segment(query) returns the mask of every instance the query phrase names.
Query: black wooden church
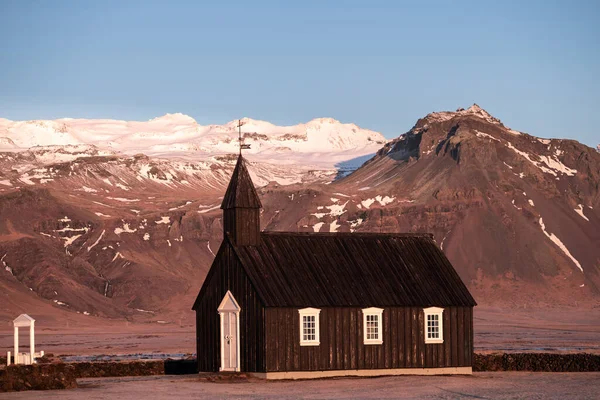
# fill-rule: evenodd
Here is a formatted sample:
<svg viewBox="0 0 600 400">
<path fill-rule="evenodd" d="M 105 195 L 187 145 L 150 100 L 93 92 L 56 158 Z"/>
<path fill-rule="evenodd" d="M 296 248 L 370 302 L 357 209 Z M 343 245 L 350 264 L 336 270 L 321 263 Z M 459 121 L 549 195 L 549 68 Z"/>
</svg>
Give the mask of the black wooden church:
<svg viewBox="0 0 600 400">
<path fill-rule="evenodd" d="M 301 233 L 260 231 L 260 214 L 261 204 L 241 154 L 222 202 L 224 238 L 193 307 L 196 312 L 198 371 L 241 371 L 268 379 L 411 374 L 470 374 L 473 360 L 473 308 L 476 303 L 457 273 L 429 234 L 371 233 Z"/>
</svg>

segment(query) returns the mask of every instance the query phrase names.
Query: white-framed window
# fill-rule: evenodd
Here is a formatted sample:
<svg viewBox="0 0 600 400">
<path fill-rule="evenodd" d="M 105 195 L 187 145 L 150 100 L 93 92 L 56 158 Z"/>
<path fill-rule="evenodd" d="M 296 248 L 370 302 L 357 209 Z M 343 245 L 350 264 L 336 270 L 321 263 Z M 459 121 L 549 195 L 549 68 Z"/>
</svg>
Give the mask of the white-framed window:
<svg viewBox="0 0 600 400">
<path fill-rule="evenodd" d="M 320 309 L 312 308 L 299 309 L 300 343 L 301 346 L 316 346 L 320 345 L 320 332 L 319 334 L 320 327 L 319 321 Z"/>
<path fill-rule="evenodd" d="M 366 308 L 362 310 L 363 314 L 363 332 L 364 344 L 383 344 L 382 317 L 383 309 L 379 308 L 372 307 L 370 308 Z"/>
<path fill-rule="evenodd" d="M 425 344 L 430 343 L 434 344 L 439 343 L 443 343 L 443 313 L 444 309 L 437 307 L 430 307 L 424 309 L 425 331 Z"/>
</svg>

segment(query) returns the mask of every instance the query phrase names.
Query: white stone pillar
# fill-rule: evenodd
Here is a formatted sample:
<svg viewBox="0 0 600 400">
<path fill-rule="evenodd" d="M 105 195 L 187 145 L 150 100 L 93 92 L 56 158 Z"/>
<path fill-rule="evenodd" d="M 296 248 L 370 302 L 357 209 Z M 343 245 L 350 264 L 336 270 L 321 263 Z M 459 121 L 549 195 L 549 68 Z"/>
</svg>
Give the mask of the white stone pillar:
<svg viewBox="0 0 600 400">
<path fill-rule="evenodd" d="M 34 340 L 35 336 L 34 331 L 34 321 L 32 321 L 30 327 L 30 354 L 31 352 L 30 360 L 33 365 L 35 354 L 35 344 Z"/>
<path fill-rule="evenodd" d="M 11 365 L 11 353 L 9 350 L 7 353 L 7 366 Z"/>
<path fill-rule="evenodd" d="M 18 364 L 19 359 L 18 361 L 19 342 L 19 330 L 17 326 L 15 326 L 14 329 L 14 363 L 15 365 Z"/>
</svg>

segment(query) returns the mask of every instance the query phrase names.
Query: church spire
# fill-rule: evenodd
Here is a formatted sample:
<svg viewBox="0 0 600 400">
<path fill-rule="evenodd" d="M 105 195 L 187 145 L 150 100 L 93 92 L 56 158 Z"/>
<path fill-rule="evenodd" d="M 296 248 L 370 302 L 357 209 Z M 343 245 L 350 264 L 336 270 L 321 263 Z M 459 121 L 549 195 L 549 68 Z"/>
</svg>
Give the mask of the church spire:
<svg viewBox="0 0 600 400">
<path fill-rule="evenodd" d="M 223 209 L 223 221 L 224 235 L 229 234 L 234 243 L 238 245 L 256 245 L 260 244 L 260 210 L 262 206 L 249 173 L 246 167 L 244 158 L 240 154 L 221 205 L 221 209 Z"/>
</svg>

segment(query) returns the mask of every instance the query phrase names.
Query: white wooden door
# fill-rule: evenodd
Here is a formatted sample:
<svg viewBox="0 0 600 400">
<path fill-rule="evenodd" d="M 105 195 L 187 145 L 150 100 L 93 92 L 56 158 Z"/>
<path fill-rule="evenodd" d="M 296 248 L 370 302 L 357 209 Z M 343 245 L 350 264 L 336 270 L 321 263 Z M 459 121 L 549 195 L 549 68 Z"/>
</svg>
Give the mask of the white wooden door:
<svg viewBox="0 0 600 400">
<path fill-rule="evenodd" d="M 230 291 L 228 290 L 218 308 L 220 316 L 220 327 L 221 363 L 220 370 L 225 371 L 240 371 L 240 366 L 239 319 L 241 308 Z"/>
<path fill-rule="evenodd" d="M 223 348 L 221 353 L 223 357 L 222 365 L 222 369 L 228 371 L 235 371 L 239 370 L 238 362 L 237 345 L 238 340 L 237 336 L 238 332 L 237 321 L 237 312 L 224 312 L 222 315 L 222 334 L 221 341 Z"/>
</svg>

